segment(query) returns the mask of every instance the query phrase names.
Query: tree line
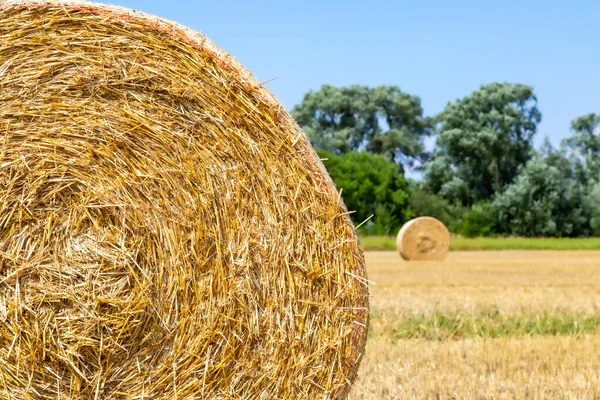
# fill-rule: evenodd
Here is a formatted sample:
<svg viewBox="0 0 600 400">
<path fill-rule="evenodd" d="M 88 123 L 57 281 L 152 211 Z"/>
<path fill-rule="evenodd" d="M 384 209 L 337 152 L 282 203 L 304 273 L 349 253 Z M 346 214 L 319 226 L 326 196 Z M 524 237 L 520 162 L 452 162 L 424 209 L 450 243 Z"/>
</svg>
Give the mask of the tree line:
<svg viewBox="0 0 600 400">
<path fill-rule="evenodd" d="M 493 83 L 481 87 L 468 96 L 450 102 L 438 116 L 424 116 L 420 98 L 402 91 L 396 86 L 365 87 L 357 85 L 346 87 L 323 86 L 317 91 L 308 92 L 301 103 L 292 110 L 293 116 L 309 137 L 342 195 L 357 225 L 369 219 L 360 229 L 365 234 L 389 235 L 396 233 L 402 223 L 416 216 L 433 216 L 443 221 L 452 232 L 468 236 L 485 236 L 508 235 L 531 237 L 580 237 L 600 235 L 600 114 L 591 113 L 572 120 L 570 135 L 554 148 L 547 138 L 540 148 L 534 148 L 533 141 L 542 116 L 533 87 L 523 84 Z M 405 173 L 408 169 L 422 171 L 423 180 L 407 179 Z M 429 136 L 435 140 L 433 151 L 427 151 L 424 142 Z"/>
</svg>

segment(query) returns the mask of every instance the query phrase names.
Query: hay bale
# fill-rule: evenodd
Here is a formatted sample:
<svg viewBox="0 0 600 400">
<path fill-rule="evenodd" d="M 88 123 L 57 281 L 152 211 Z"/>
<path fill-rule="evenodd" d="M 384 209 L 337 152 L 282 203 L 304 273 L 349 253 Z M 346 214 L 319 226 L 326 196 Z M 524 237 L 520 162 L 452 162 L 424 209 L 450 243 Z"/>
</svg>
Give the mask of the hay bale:
<svg viewBox="0 0 600 400">
<path fill-rule="evenodd" d="M 441 261 L 445 259 L 449 251 L 450 245 L 450 233 L 442 222 L 432 217 L 420 217 L 409 221 L 403 225 L 398 233 L 396 241 L 398 251 L 403 259 L 413 261 Z"/>
<path fill-rule="evenodd" d="M 345 398 L 364 350 L 368 318 L 368 291 L 364 259 L 346 209 L 307 138 L 267 90 L 250 73 L 204 37 L 171 22 L 120 8 L 73 2 L 4 0 L 0 5 L 0 361 L 1 395 L 13 399 L 168 399 L 281 398 L 302 399 Z"/>
</svg>

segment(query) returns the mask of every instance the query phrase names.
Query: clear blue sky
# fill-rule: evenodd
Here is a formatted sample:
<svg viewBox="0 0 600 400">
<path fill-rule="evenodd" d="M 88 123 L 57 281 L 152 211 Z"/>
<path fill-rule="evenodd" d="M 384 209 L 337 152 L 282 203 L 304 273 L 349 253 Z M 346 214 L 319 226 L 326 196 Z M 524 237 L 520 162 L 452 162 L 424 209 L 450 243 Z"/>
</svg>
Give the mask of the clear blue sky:
<svg viewBox="0 0 600 400">
<path fill-rule="evenodd" d="M 109 3 L 136 9 L 173 20 L 205 34 L 214 42 L 235 57 L 262 81 L 278 78 L 267 86 L 288 110 L 298 103 L 309 89 L 317 89 L 323 84 L 341 85 L 359 84 L 373 86 L 384 84 L 398 85 L 403 91 L 420 96 L 427 116 L 437 113 L 451 100 L 465 96 L 483 84 L 499 80 L 533 85 L 543 117 L 536 141 L 538 145 L 546 135 L 556 144 L 569 133 L 570 120 L 590 112 L 600 112 L 600 1 L 512 0 L 490 2 L 481 0 L 427 1 L 332 0 L 262 1 L 201 1 L 103 0 Z"/>
</svg>

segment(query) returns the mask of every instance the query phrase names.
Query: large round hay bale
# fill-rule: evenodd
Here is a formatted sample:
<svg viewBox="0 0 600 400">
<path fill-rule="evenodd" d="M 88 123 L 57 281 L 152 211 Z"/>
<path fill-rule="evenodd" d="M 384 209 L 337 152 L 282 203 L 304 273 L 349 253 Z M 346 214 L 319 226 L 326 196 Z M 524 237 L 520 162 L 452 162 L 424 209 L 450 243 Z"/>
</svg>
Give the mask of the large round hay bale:
<svg viewBox="0 0 600 400">
<path fill-rule="evenodd" d="M 0 397 L 14 399 L 344 399 L 355 376 L 365 346 L 368 317 L 368 292 L 364 259 L 345 207 L 309 141 L 270 93 L 247 70 L 201 35 L 170 22 L 124 9 L 74 2 L 2 0 L 0 8 Z"/>
<path fill-rule="evenodd" d="M 450 233 L 442 222 L 432 217 L 420 217 L 409 221 L 403 225 L 398 233 L 396 241 L 398 251 L 403 259 L 411 261 L 441 261 L 445 259 L 449 251 L 450 245 Z"/>
</svg>

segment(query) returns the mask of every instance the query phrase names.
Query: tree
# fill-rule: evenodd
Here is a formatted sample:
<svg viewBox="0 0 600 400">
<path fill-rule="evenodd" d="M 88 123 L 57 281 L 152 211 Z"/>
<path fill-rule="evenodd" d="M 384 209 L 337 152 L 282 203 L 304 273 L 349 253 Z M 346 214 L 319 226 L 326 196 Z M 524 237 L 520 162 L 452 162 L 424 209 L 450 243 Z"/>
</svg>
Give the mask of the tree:
<svg viewBox="0 0 600 400">
<path fill-rule="evenodd" d="M 600 236 L 600 183 L 594 183 L 589 189 L 588 194 L 585 199 L 585 204 L 586 208 L 590 213 L 590 224 L 594 235 Z"/>
<path fill-rule="evenodd" d="M 574 133 L 572 137 L 568 138 L 562 143 L 569 148 L 572 157 L 577 160 L 577 168 L 578 174 L 581 180 L 587 183 L 600 181 L 600 115 L 592 113 L 578 118 L 571 123 L 571 128 Z"/>
<path fill-rule="evenodd" d="M 419 98 L 402 92 L 397 86 L 381 86 L 371 90 L 371 100 L 377 112 L 378 127 L 370 138 L 367 149 L 373 153 L 387 156 L 395 162 L 412 166 L 414 161 L 421 163 L 427 161 L 427 155 L 424 149 L 423 138 L 432 134 L 433 122 L 430 118 L 423 118 L 423 110 Z"/>
<path fill-rule="evenodd" d="M 360 150 L 382 155 L 395 162 L 410 167 L 427 159 L 423 144 L 423 138 L 431 133 L 432 124 L 430 120 L 423 117 L 423 112 L 419 98 L 402 92 L 397 86 L 383 86 L 372 88 L 357 85 L 339 88 L 324 84 L 317 92 L 311 91 L 306 94 L 302 102 L 292 110 L 292 114 L 298 123 L 308 136 L 316 149 L 327 151 L 334 154 L 340 154 Z"/>
<path fill-rule="evenodd" d="M 586 195 L 585 187 L 572 178 L 561 169 L 566 165 L 559 152 L 554 152 L 551 157 L 543 158 L 538 156 L 529 161 L 520 172 L 516 180 L 494 199 L 493 205 L 497 211 L 501 232 L 522 236 L 585 236 L 591 234 L 590 214 L 585 205 Z"/>
<path fill-rule="evenodd" d="M 409 195 L 407 191 L 407 183 L 402 174 L 398 165 L 382 156 L 370 154 L 366 152 L 353 152 L 337 155 L 323 151 L 318 151 L 319 156 L 323 159 L 324 164 L 335 183 L 337 188 L 342 191 L 342 197 L 349 210 L 354 212 L 351 219 L 358 225 L 370 217 L 374 216 L 371 222 L 368 226 L 367 233 L 386 235 L 394 233 L 407 218 Z"/>
<path fill-rule="evenodd" d="M 537 99 L 531 87 L 521 84 L 495 83 L 482 87 L 467 97 L 449 103 L 445 109 L 438 117 L 439 129 L 433 161 L 425 167 L 425 179 L 427 187 L 448 199 L 469 206 L 477 202 L 491 200 L 494 194 L 501 191 L 512 182 L 520 167 L 533 156 L 532 141 L 537 129 L 537 125 L 541 120 L 541 114 L 537 107 Z"/>
<path fill-rule="evenodd" d="M 305 95 L 303 101 L 292 110 L 292 114 L 300 126 L 309 137 L 314 147 L 319 150 L 324 150 L 334 154 L 339 154 L 356 150 L 363 145 L 367 137 L 371 136 L 376 123 L 369 97 L 369 89 L 362 86 L 354 86 L 339 88 L 325 85 L 317 92 L 310 91 Z"/>
<path fill-rule="evenodd" d="M 459 225 L 457 229 L 457 232 L 467 237 L 494 236 L 497 232 L 497 210 L 490 202 L 474 204 L 470 209 L 463 214 Z"/>
</svg>

